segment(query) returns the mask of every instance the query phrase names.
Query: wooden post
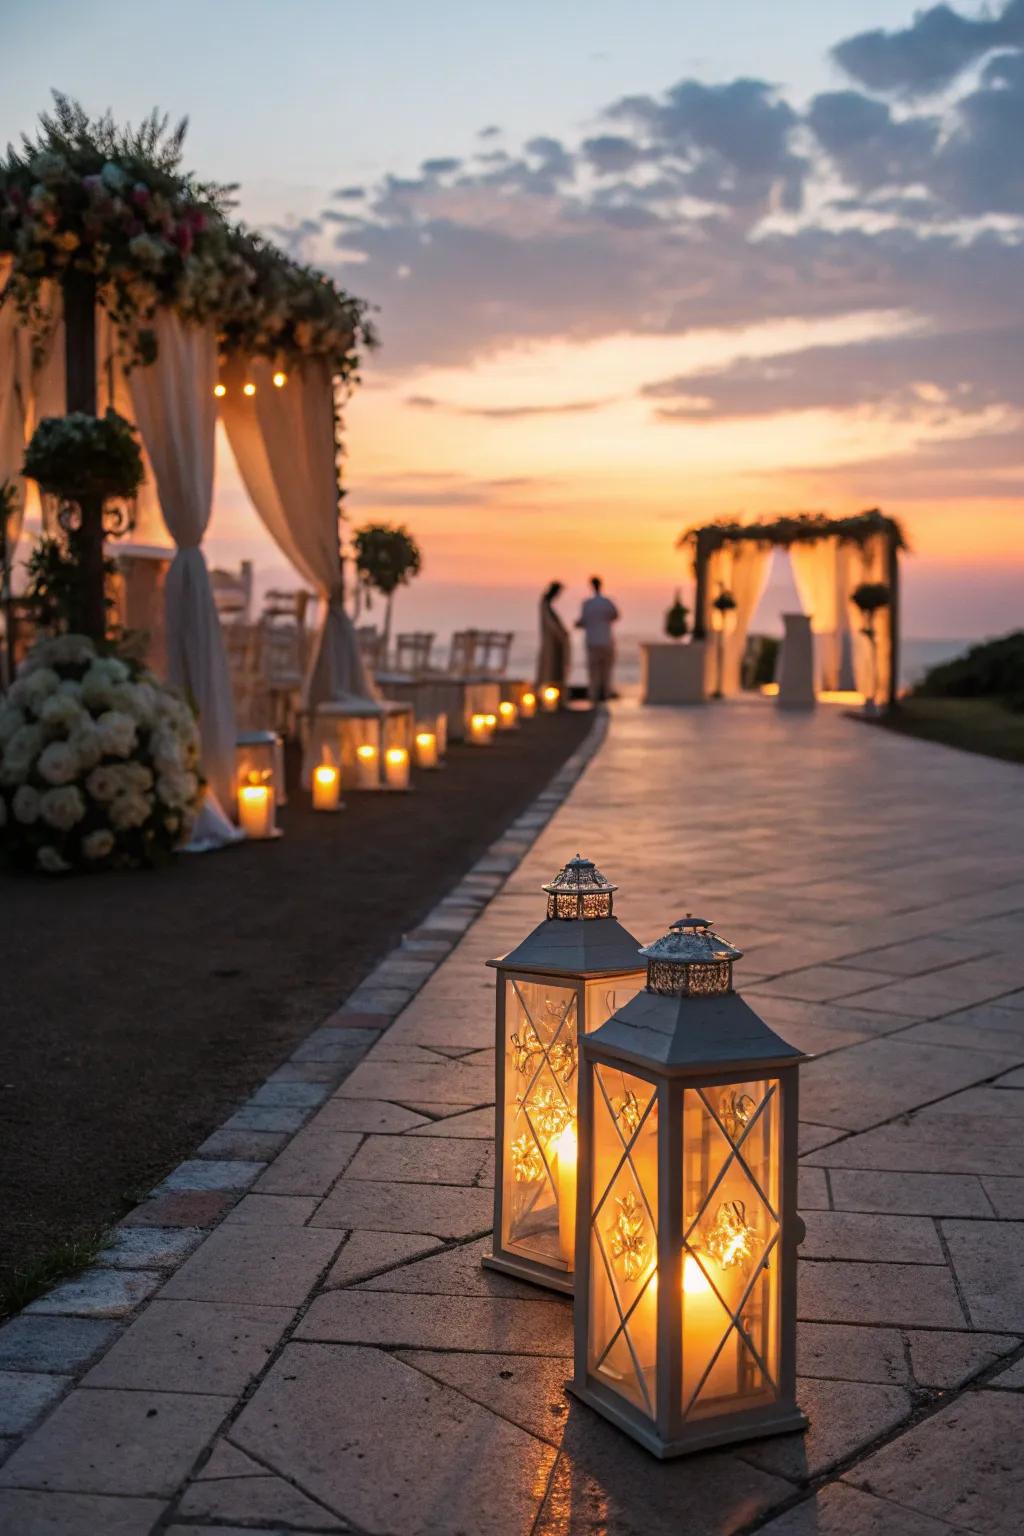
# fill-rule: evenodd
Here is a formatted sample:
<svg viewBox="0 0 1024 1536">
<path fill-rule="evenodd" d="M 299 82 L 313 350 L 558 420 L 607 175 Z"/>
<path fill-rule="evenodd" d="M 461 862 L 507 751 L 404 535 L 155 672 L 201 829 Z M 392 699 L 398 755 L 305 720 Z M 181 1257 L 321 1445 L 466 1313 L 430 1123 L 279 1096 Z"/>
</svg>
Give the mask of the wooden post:
<svg viewBox="0 0 1024 1536">
<path fill-rule="evenodd" d="M 702 640 L 707 637 L 706 614 L 708 603 L 707 581 L 708 551 L 704 529 L 697 529 L 695 537 L 695 613 L 692 633 L 695 640 Z"/>
<path fill-rule="evenodd" d="M 889 603 L 890 673 L 887 704 L 888 709 L 898 708 L 900 648 L 900 600 L 899 537 L 895 527 L 890 527 L 887 535 L 886 558 L 887 563 L 886 580 L 889 590 Z"/>
<path fill-rule="evenodd" d="M 63 281 L 66 381 L 66 411 L 97 415 L 95 306 L 97 301 L 95 279 L 88 273 L 70 271 Z M 69 546 L 79 568 L 80 582 L 76 611 L 71 617 L 74 628 L 100 642 L 106 635 L 102 500 L 91 498 L 80 506 L 80 524 L 69 531 Z"/>
</svg>

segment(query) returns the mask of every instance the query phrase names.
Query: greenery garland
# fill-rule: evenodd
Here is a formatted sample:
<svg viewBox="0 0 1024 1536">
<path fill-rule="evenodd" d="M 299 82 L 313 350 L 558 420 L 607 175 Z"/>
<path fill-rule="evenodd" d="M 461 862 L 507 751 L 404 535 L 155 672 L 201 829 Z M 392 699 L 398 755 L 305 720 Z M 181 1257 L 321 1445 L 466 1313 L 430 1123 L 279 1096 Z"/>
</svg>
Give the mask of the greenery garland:
<svg viewBox="0 0 1024 1536">
<path fill-rule="evenodd" d="M 42 491 L 59 499 L 62 503 L 117 500 L 130 501 L 136 496 L 144 477 L 144 468 L 137 434 L 133 425 L 111 408 L 101 418 L 77 412 L 60 417 L 44 418 L 36 428 L 26 451 L 23 473 L 38 483 Z"/>
<path fill-rule="evenodd" d="M 844 543 L 853 543 L 863 546 L 872 536 L 881 533 L 893 536 L 897 548 L 906 550 L 907 544 L 899 521 L 876 508 L 862 513 L 841 517 L 831 517 L 823 513 L 788 514 L 768 521 L 745 523 L 723 520 L 689 528 L 679 538 L 677 548 L 696 547 L 699 536 L 703 550 L 709 553 L 731 543 L 750 541 L 766 546 L 787 548 L 795 543 L 815 543 L 834 536 Z"/>
</svg>

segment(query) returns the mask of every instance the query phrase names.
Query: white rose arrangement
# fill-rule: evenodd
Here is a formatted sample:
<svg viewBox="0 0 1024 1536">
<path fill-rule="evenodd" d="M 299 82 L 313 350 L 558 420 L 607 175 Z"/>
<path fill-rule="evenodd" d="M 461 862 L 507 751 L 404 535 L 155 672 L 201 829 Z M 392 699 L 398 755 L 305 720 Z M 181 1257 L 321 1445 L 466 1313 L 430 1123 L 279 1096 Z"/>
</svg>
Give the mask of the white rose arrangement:
<svg viewBox="0 0 1024 1536">
<path fill-rule="evenodd" d="M 135 661 L 100 653 L 88 637 L 70 634 L 41 640 L 27 657 L 7 695 L 0 698 L 0 847 L 16 866 L 56 873 L 77 869 L 151 866 L 162 862 L 189 834 L 202 795 L 198 731 L 194 712 L 182 698 Z"/>
</svg>

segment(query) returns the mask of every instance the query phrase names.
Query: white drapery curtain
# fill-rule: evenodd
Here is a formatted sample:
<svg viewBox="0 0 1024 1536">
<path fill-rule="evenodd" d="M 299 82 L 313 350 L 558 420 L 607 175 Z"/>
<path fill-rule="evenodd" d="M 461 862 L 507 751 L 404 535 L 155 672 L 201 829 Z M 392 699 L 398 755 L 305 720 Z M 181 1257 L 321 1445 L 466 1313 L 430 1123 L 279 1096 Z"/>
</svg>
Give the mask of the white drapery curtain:
<svg viewBox="0 0 1024 1536">
<path fill-rule="evenodd" d="M 187 325 L 172 310 L 160 309 L 155 320 L 159 356 L 154 364 L 133 369 L 129 377 L 134 412 L 153 470 L 164 520 L 177 548 L 165 585 L 168 677 L 191 696 L 198 709 L 204 774 L 222 805 L 233 806 L 236 731 L 230 679 L 220 627 L 201 544 L 211 514 L 216 416 L 217 347 L 213 328 Z"/>
<path fill-rule="evenodd" d="M 320 702 L 379 701 L 379 694 L 361 656 L 354 627 L 343 607 L 342 569 L 338 532 L 338 503 L 332 381 L 327 365 L 314 359 L 290 370 L 283 388 L 273 386 L 274 366 L 263 358 L 230 365 L 221 411 L 232 450 L 248 494 L 266 527 L 295 569 L 317 590 L 325 609 L 304 689 L 304 705 L 313 711 Z M 255 385 L 255 394 L 245 395 L 242 391 L 243 380 Z"/>
<path fill-rule="evenodd" d="M 45 341 L 34 347 L 31 332 L 22 325 L 13 300 L 0 304 L 0 484 L 7 480 L 16 484 L 16 500 L 7 525 L 8 559 L 12 559 L 26 518 L 35 519 L 42 526 L 46 519 L 36 483 L 20 478 L 25 449 L 39 421 L 46 416 L 65 414 L 64 326 L 60 315 L 60 290 L 55 283 L 43 283 L 38 300 L 40 316 L 50 316 L 44 323 Z M 0 295 L 6 286 L 12 265 L 11 258 L 0 258 Z"/>
<path fill-rule="evenodd" d="M 96 311 L 97 411 L 102 415 L 110 406 L 131 423 L 138 425 L 130 380 L 121 357 L 117 330 L 107 311 L 98 304 Z M 171 541 L 161 509 L 154 472 L 144 441 L 142 447 L 145 477 L 136 498 L 133 526 L 129 538 L 132 543 L 150 545 L 169 545 Z"/>
<path fill-rule="evenodd" d="M 804 611 L 811 616 L 814 637 L 816 689 L 851 689 L 855 686 L 853 668 L 852 636 L 848 595 L 855 583 L 850 581 L 850 547 L 833 538 L 826 538 L 812 544 L 797 542 L 790 546 L 789 553 L 795 581 Z"/>
<path fill-rule="evenodd" d="M 870 642 L 863 636 L 864 618 L 849 598 L 849 594 L 862 582 L 887 583 L 887 541 L 884 534 L 871 534 L 860 549 L 852 548 L 850 556 L 850 580 L 847 589 L 847 608 L 855 635 L 854 665 L 857 689 L 867 697 L 872 686 L 872 660 Z M 881 701 L 888 698 L 892 665 L 891 625 L 888 608 L 875 612 L 874 625 L 876 636 L 877 672 L 875 698 Z"/>
<path fill-rule="evenodd" d="M 708 563 L 708 628 L 709 640 L 705 670 L 709 692 L 717 683 L 717 648 L 716 627 L 719 619 L 712 604 L 722 590 L 730 592 L 737 606 L 727 617 L 722 646 L 722 668 L 721 687 L 723 695 L 730 696 L 740 692 L 742 662 L 749 626 L 766 585 L 772 550 L 750 540 L 727 544 L 711 552 Z"/>
</svg>

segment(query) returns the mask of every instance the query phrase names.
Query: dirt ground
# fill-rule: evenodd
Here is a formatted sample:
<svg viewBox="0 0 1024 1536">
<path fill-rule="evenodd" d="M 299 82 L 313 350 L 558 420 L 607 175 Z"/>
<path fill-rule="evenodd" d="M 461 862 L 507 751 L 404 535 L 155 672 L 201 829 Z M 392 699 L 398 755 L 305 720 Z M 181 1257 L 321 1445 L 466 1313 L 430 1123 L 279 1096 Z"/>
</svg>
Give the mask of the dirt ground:
<svg viewBox="0 0 1024 1536">
<path fill-rule="evenodd" d="M 280 815 L 286 836 L 274 843 L 242 845 L 213 855 L 178 857 L 170 870 L 51 879 L 0 874 L 0 1285 L 47 1258 L 57 1244 L 88 1238 L 123 1213 L 203 1140 L 425 914 L 538 793 L 587 733 L 591 716 L 583 711 L 540 718 L 486 749 L 454 747 L 443 771 L 417 775 L 411 795 L 351 795 L 339 816 L 314 815 L 299 793 Z"/>
</svg>

